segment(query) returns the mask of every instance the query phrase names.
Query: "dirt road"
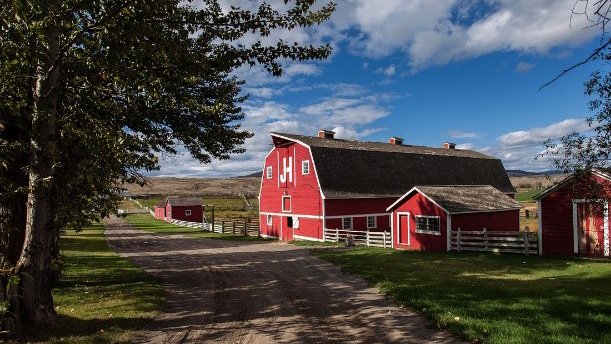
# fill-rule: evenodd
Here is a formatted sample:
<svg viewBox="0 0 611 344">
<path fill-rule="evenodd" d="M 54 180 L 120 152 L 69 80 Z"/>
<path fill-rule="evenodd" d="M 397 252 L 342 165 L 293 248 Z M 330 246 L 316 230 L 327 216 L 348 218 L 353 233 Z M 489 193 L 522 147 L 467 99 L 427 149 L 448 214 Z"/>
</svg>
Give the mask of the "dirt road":
<svg viewBox="0 0 611 344">
<path fill-rule="evenodd" d="M 281 243 L 245 242 L 187 238 L 175 235 L 157 235 L 138 230 L 119 219 L 113 218 L 106 221 L 106 239 L 116 251 L 141 266 L 149 273 L 160 279 L 167 294 L 167 300 L 160 317 L 150 324 L 150 330 L 138 338 L 138 342 L 157 343 L 324 343 L 328 342 L 361 343 L 442 343 L 456 342 L 447 333 L 429 328 L 429 324 L 419 316 L 388 301 L 374 288 L 361 279 L 345 275 L 334 265 L 309 255 L 307 250 Z"/>
</svg>

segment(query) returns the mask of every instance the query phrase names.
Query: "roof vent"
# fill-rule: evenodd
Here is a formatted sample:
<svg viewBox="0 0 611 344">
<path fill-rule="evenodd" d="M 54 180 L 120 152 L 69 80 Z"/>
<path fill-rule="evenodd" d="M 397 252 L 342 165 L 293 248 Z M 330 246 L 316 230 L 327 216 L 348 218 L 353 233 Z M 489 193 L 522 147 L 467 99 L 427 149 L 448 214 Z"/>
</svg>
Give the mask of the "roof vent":
<svg viewBox="0 0 611 344">
<path fill-rule="evenodd" d="M 318 131 L 318 137 L 320 138 L 333 139 L 335 134 L 335 132 L 330 130 L 324 130 L 322 129 Z"/>
<path fill-rule="evenodd" d="M 442 147 L 446 149 L 456 149 L 456 144 L 454 143 L 446 142 L 444 143 L 443 143 Z"/>
<path fill-rule="evenodd" d="M 402 145 L 404 140 L 403 138 L 399 137 L 391 137 L 388 142 L 390 143 L 388 144 L 398 145 Z"/>
</svg>

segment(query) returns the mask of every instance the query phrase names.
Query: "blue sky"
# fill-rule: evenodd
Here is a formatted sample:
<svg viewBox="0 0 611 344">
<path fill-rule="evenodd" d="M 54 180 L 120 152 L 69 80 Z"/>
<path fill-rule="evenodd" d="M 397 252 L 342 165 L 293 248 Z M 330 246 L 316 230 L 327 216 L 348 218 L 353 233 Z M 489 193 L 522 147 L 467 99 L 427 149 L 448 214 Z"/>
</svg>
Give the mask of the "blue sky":
<svg viewBox="0 0 611 344">
<path fill-rule="evenodd" d="M 573 71 L 543 90 L 537 90 L 562 70 L 587 56 L 598 43 L 596 29 L 586 29 L 585 17 L 575 17 L 569 26 L 573 0 L 492 0 L 472 1 L 342 0 L 329 22 L 315 28 L 278 32 L 262 40 L 270 43 L 280 38 L 305 44 L 331 43 L 335 51 L 327 61 L 284 62 L 285 74 L 275 79 L 260 68 L 241 68 L 234 73 L 247 81 L 243 91 L 252 95 L 242 107 L 246 117 L 242 125 L 256 135 L 245 143 L 247 153 L 203 166 L 186 155 L 162 159 L 162 169 L 154 175 L 221 177 L 239 175 L 261 170 L 264 157 L 271 147 L 270 130 L 312 135 L 320 128 L 335 130 L 340 138 L 385 142 L 391 136 L 402 136 L 407 144 L 439 146 L 445 141 L 456 142 L 459 148 L 472 149 L 501 158 L 506 168 L 539 171 L 551 168 L 547 160 L 533 158 L 544 149 L 543 142 L 548 138 L 556 139 L 573 131 L 586 131 L 587 98 L 583 93 L 583 84 L 597 63 Z M 222 0 L 224 6 L 236 5 L 246 8 L 255 8 L 257 1 Z M 262 39 L 254 35 L 244 38 L 240 43 L 247 44 Z M 271 0 L 271 4 L 281 10 L 285 8 L 282 0 Z"/>
</svg>

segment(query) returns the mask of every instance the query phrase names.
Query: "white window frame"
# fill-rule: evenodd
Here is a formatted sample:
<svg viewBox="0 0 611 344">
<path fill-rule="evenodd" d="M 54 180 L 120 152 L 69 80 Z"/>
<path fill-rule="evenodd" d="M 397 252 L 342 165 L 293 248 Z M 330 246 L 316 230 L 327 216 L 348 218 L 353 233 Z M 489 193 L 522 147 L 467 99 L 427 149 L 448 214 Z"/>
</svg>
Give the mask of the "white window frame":
<svg viewBox="0 0 611 344">
<path fill-rule="evenodd" d="M 188 210 L 185 210 L 185 216 L 190 216 L 192 215 L 192 211 L 190 209 L 186 209 Z"/>
<path fill-rule="evenodd" d="M 273 177 L 273 173 L 272 166 L 267 166 L 266 169 L 266 179 L 272 179 Z"/>
<path fill-rule="evenodd" d="M 353 228 L 353 218 L 351 217 L 342 217 L 342 230 L 352 230 Z M 350 224 L 349 228 L 346 228 L 345 223 L 346 220 L 350 220 Z"/>
<path fill-rule="evenodd" d="M 441 225 L 440 216 L 419 215 L 415 215 L 415 222 L 416 226 L 415 231 L 417 233 L 433 235 L 437 235 L 440 236 L 441 234 Z M 439 231 L 423 230 L 419 230 L 418 227 L 418 218 L 438 219 L 439 223 L 438 227 Z"/>
<path fill-rule="evenodd" d="M 367 216 L 366 220 L 367 222 L 367 228 L 370 229 L 377 228 L 377 216 Z M 373 219 L 373 224 L 374 225 L 370 226 L 369 221 L 372 217 Z"/>
<path fill-rule="evenodd" d="M 309 175 L 310 173 L 310 164 L 309 160 L 303 160 L 302 163 L 302 175 Z"/>
<path fill-rule="evenodd" d="M 292 201 L 291 196 L 282 196 L 282 205 L 281 203 L 282 212 L 291 212 L 292 206 Z M 284 198 L 288 198 L 289 200 L 290 209 L 286 210 L 284 206 L 285 206 Z"/>
<path fill-rule="evenodd" d="M 268 214 L 267 216 L 266 214 L 266 224 L 269 226 L 271 226 L 273 222 L 273 220 L 272 215 Z"/>
</svg>

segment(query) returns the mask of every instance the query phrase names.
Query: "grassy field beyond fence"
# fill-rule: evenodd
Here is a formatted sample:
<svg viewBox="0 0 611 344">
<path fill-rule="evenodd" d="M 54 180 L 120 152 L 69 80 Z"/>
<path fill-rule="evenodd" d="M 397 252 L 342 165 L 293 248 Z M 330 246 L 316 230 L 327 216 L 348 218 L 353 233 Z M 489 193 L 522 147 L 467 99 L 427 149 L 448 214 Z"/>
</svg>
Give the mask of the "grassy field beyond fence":
<svg viewBox="0 0 611 344">
<path fill-rule="evenodd" d="M 339 265 L 345 271 L 363 277 L 380 288 L 388 296 L 423 313 L 436 324 L 470 340 L 488 343 L 559 343 L 611 343 L 611 261 L 600 261 L 468 253 L 410 252 L 368 248 L 359 248 L 351 250 L 320 249 L 313 251 L 315 255 Z"/>
</svg>

